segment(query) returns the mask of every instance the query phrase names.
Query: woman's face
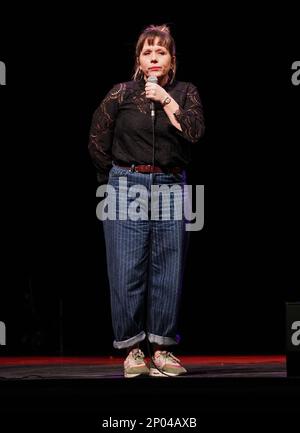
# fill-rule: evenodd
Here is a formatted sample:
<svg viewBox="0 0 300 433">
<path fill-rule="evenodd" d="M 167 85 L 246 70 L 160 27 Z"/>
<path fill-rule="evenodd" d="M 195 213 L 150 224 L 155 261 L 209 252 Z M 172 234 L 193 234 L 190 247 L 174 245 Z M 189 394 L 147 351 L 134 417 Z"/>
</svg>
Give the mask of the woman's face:
<svg viewBox="0 0 300 433">
<path fill-rule="evenodd" d="M 139 59 L 140 68 L 144 74 L 145 80 L 150 76 L 155 76 L 158 78 L 158 82 L 165 84 L 168 80 L 168 73 L 171 68 L 172 64 L 172 58 L 168 50 L 164 47 L 159 44 L 159 38 L 155 37 L 153 46 L 148 44 L 148 38 L 145 42 L 140 54 Z"/>
</svg>

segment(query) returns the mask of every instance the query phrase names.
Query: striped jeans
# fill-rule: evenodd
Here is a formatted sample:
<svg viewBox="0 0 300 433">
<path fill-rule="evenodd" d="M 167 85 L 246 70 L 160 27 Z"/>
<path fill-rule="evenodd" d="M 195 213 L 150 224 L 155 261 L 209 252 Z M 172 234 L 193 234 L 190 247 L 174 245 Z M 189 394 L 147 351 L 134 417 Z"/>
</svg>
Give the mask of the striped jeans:
<svg viewBox="0 0 300 433">
<path fill-rule="evenodd" d="M 182 286 L 184 265 L 187 249 L 189 232 L 185 231 L 185 218 L 174 218 L 180 207 L 182 213 L 183 201 L 188 200 L 183 187 L 186 182 L 185 171 L 181 174 L 149 173 L 142 173 L 132 172 L 126 168 L 114 165 L 110 170 L 108 185 L 113 186 L 116 193 L 116 219 L 107 219 L 103 221 L 106 249 L 108 276 L 109 280 L 114 338 L 113 346 L 118 349 L 127 348 L 143 340 L 147 337 L 150 342 L 162 345 L 170 345 L 177 344 L 180 338 L 177 332 L 178 316 Z M 152 185 L 160 186 L 165 184 L 165 192 L 170 198 L 168 203 L 162 199 L 163 194 L 151 194 Z M 139 219 L 126 217 L 132 209 L 138 209 L 141 213 Z M 153 202 L 157 202 L 159 217 L 154 219 L 152 210 Z M 147 194 L 135 194 L 135 189 L 138 184 Z M 172 194 L 168 194 L 167 189 L 177 184 L 177 190 Z M 120 185 L 120 177 L 124 183 Z M 133 194 L 128 193 L 130 187 Z"/>
</svg>

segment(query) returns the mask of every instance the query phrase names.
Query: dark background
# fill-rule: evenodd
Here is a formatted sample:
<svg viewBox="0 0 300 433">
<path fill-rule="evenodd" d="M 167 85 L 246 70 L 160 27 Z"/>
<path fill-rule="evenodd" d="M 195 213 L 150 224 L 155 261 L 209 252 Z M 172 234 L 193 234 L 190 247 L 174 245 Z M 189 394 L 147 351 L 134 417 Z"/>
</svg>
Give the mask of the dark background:
<svg viewBox="0 0 300 433">
<path fill-rule="evenodd" d="M 203 102 L 207 127 L 205 136 L 194 148 L 193 161 L 189 169 L 190 183 L 205 185 L 205 224 L 203 230 L 192 233 L 184 290 L 180 328 L 182 341 L 177 353 L 213 354 L 218 353 L 283 353 L 285 349 L 285 301 L 299 300 L 298 277 L 298 194 L 299 88 L 291 83 L 291 64 L 300 57 L 296 47 L 296 19 L 294 10 L 270 9 L 265 13 L 259 8 L 216 7 L 214 11 L 208 11 L 202 6 L 166 6 L 167 12 L 154 4 L 130 4 L 121 6 L 111 5 L 109 9 L 73 7 L 68 13 L 52 9 L 18 10 L 18 19 L 11 13 L 2 17 L 0 59 L 6 63 L 8 85 L 0 87 L 1 108 L 2 272 L 0 318 L 7 325 L 7 346 L 0 346 L 0 355 L 27 354 L 99 355 L 119 353 L 113 349 L 108 286 L 102 228 L 95 215 L 97 186 L 94 169 L 87 152 L 88 134 L 93 112 L 113 84 L 130 79 L 133 67 L 135 41 L 145 25 L 169 23 L 177 45 L 178 79 L 193 82 L 198 88 Z"/>
</svg>

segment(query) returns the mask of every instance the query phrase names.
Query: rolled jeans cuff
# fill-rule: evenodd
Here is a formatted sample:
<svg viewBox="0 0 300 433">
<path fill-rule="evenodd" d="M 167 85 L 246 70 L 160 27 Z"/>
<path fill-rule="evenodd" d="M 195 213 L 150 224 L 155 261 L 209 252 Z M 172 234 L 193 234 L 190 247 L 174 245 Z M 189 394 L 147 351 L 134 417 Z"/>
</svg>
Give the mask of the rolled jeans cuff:
<svg viewBox="0 0 300 433">
<path fill-rule="evenodd" d="M 121 349 L 130 347 L 134 345 L 139 342 L 143 341 L 145 339 L 146 335 L 144 331 L 143 331 L 138 334 L 137 335 L 126 340 L 120 341 L 116 341 L 116 339 L 113 343 L 113 347 L 117 349 Z"/>
<path fill-rule="evenodd" d="M 164 345 L 168 346 L 170 345 L 174 345 L 178 344 L 180 340 L 180 336 L 178 335 L 177 334 L 175 338 L 159 336 L 154 334 L 148 333 L 147 336 L 150 343 L 154 343 L 160 345 Z"/>
</svg>

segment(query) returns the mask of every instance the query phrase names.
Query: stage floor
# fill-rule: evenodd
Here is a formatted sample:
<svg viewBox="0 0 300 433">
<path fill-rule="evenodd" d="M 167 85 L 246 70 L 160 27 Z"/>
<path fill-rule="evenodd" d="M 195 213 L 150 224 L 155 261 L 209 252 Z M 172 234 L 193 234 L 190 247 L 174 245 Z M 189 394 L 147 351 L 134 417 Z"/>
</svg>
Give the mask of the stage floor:
<svg viewBox="0 0 300 433">
<path fill-rule="evenodd" d="M 0 358 L 0 380 L 12 380 L 75 379 L 123 379 L 123 358 L 103 357 L 28 357 L 22 358 L 20 357 Z M 245 378 L 272 377 L 286 377 L 285 356 L 181 356 L 180 359 L 188 371 L 188 374 L 174 379 L 181 380 L 191 378 L 228 378 L 241 377 Z M 158 378 L 149 377 L 150 380 L 157 380 Z"/>
<path fill-rule="evenodd" d="M 59 426 L 76 427 L 80 424 L 87 432 L 112 430 L 121 431 L 131 431 L 115 427 L 102 427 L 107 420 L 112 424 L 114 419 L 136 420 L 134 431 L 149 431 L 145 423 L 154 418 L 196 418 L 197 428 L 188 428 L 193 431 L 210 431 L 212 427 L 230 427 L 232 431 L 243 431 L 246 426 L 255 428 L 274 425 L 291 426 L 299 418 L 300 408 L 300 377 L 287 377 L 286 371 L 285 356 L 179 356 L 188 371 L 188 375 L 172 378 L 160 378 L 146 377 L 135 379 L 123 379 L 123 358 L 103 357 L 17 357 L 0 357 L 0 420 L 8 419 L 10 428 L 15 425 L 35 427 L 40 431 L 47 425 L 58 429 Z M 165 429 L 160 424 L 157 429 L 167 431 L 186 431 L 183 427 Z M 209 430 L 205 426 L 209 423 Z"/>
</svg>

